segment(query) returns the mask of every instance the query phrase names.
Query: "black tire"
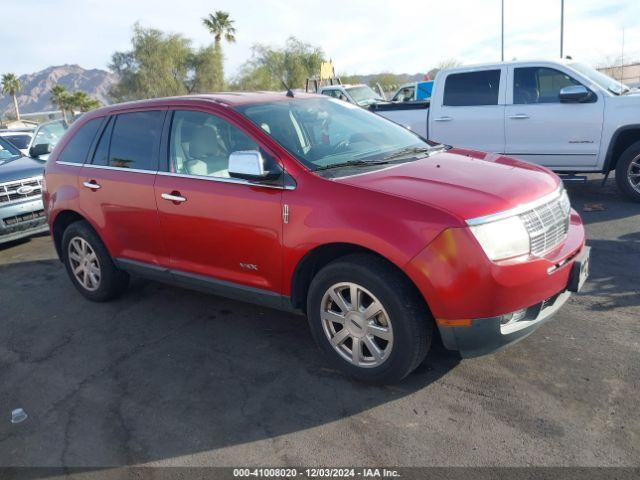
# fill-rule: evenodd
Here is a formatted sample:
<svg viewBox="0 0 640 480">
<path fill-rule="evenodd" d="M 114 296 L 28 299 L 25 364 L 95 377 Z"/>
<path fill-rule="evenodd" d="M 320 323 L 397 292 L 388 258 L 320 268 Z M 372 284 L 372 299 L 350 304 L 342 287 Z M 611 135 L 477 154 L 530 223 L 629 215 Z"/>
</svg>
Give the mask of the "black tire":
<svg viewBox="0 0 640 480">
<path fill-rule="evenodd" d="M 115 298 L 122 294 L 128 286 L 129 280 L 129 275 L 116 267 L 113 262 L 104 244 L 92 227 L 86 221 L 79 221 L 71 224 L 64 230 L 62 241 L 62 257 L 69 276 L 76 289 L 87 299 L 97 302 L 104 302 Z M 100 275 L 96 290 L 88 290 L 75 276 L 69 253 L 69 243 L 78 237 L 86 242 L 95 253 L 100 270 Z"/>
<path fill-rule="evenodd" d="M 416 288 L 404 275 L 388 262 L 371 254 L 352 254 L 331 262 L 316 274 L 311 283 L 307 300 L 307 314 L 312 334 L 318 346 L 332 364 L 349 375 L 361 381 L 376 384 L 398 383 L 422 363 L 429 349 L 433 335 L 433 319 L 424 300 Z M 356 283 L 372 293 L 383 306 L 389 318 L 393 332 L 392 348 L 386 359 L 379 365 L 366 368 L 357 366 L 344 358 L 332 345 L 323 327 L 320 310 L 324 308 L 323 298 L 331 287 L 344 282 Z"/>
<path fill-rule="evenodd" d="M 616 167 L 616 172 L 615 176 L 618 189 L 629 199 L 640 203 L 640 183 L 637 190 L 632 186 L 629 174 L 629 169 L 631 162 L 637 162 L 640 157 L 640 141 L 638 141 L 629 146 L 622 154 L 619 158 Z M 634 168 L 633 173 L 640 173 L 640 168 Z"/>
</svg>

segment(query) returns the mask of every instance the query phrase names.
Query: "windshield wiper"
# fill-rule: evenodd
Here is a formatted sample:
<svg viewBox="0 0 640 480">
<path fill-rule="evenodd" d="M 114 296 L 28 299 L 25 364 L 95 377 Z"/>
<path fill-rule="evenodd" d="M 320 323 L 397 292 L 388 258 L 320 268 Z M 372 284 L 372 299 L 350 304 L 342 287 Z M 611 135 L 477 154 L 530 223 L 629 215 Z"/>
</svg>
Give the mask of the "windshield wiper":
<svg viewBox="0 0 640 480">
<path fill-rule="evenodd" d="M 351 160 L 349 161 L 332 164 L 321 166 L 314 169 L 314 171 L 319 171 L 332 169 L 337 168 L 353 166 L 362 166 L 366 165 L 377 164 L 377 162 L 366 161 L 362 160 Z"/>
<path fill-rule="evenodd" d="M 440 149 L 429 147 L 408 147 L 399 150 L 391 154 L 384 157 L 380 160 L 373 160 L 369 161 L 361 160 L 352 160 L 344 162 L 317 167 L 314 171 L 319 171 L 345 167 L 359 166 L 380 165 L 393 163 L 401 161 L 407 156 L 423 153 L 434 153 Z"/>
<path fill-rule="evenodd" d="M 396 159 L 409 156 L 409 155 L 416 154 L 425 153 L 429 153 L 433 152 L 433 148 L 429 147 L 408 147 L 399 150 L 384 157 L 384 160 L 389 160 Z"/>
</svg>

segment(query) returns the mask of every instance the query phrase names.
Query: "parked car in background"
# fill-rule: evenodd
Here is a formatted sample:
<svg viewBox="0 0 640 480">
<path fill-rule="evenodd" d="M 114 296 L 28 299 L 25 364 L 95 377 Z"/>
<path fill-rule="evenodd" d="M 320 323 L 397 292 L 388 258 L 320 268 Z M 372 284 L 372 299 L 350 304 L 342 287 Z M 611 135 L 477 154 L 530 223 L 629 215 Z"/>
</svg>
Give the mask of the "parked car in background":
<svg viewBox="0 0 640 480">
<path fill-rule="evenodd" d="M 67 122 L 61 119 L 59 120 L 54 120 L 42 123 L 35 129 L 33 136 L 29 145 L 29 156 L 42 160 L 46 160 L 48 158 L 49 154 L 65 133 L 68 127 Z"/>
<path fill-rule="evenodd" d="M 276 308 L 306 313 L 317 345 L 337 367 L 362 380 L 380 383 L 401 380 L 421 363 L 438 327 L 445 346 L 468 356 L 482 355 L 525 337 L 550 318 L 583 283 L 588 272 L 589 249 L 585 245 L 584 229 L 557 176 L 545 169 L 502 156 L 436 145 L 368 111 L 324 96 L 245 92 L 141 101 L 97 109 L 76 120 L 46 163 L 44 203 L 55 247 L 76 289 L 89 300 L 106 301 L 125 291 L 130 272 Z"/>
<path fill-rule="evenodd" d="M 587 65 L 570 60 L 557 61 L 516 61 L 442 70 L 437 74 L 430 103 L 425 103 L 422 108 L 403 109 L 401 104 L 381 105 L 376 112 L 434 141 L 479 150 L 505 154 L 547 167 L 562 174 L 599 173 L 606 175 L 615 170 L 618 189 L 631 200 L 640 201 L 640 96 L 631 94 L 629 88 Z"/>
<path fill-rule="evenodd" d="M 418 82 L 413 82 L 402 85 L 394 94 L 391 99 L 392 102 L 410 102 L 423 100 L 427 100 L 431 97 L 433 88 L 433 81 L 422 81 Z"/>
<path fill-rule="evenodd" d="M 319 87 L 317 94 L 318 93 L 351 103 L 353 103 L 366 108 L 373 104 L 381 102 L 386 102 L 386 100 L 382 94 L 375 92 L 372 88 L 367 85 L 361 84 L 356 85 L 329 85 Z"/>
<path fill-rule="evenodd" d="M 24 156 L 20 151 L 3 137 L 0 137 L 0 244 L 28 236 L 48 230 L 44 214 L 41 194 L 42 190 L 42 177 L 44 162 Z"/>
<path fill-rule="evenodd" d="M 28 155 L 28 151 L 29 145 L 33 136 L 33 129 L 28 129 L 18 129 L 0 130 L 0 137 L 1 137 L 8 141 L 21 151 L 24 156 Z"/>
</svg>

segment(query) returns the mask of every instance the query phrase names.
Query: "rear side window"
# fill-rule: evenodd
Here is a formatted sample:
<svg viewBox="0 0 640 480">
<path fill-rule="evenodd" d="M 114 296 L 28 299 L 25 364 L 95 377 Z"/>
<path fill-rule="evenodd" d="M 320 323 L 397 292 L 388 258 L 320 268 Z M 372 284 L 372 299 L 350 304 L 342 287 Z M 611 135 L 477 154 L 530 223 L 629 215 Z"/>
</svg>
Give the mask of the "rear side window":
<svg viewBox="0 0 640 480">
<path fill-rule="evenodd" d="M 109 164 L 109 146 L 111 135 L 112 128 L 113 124 L 113 117 L 110 117 L 101 135 L 94 152 L 93 159 L 92 163 L 95 165 L 106 166 Z"/>
<path fill-rule="evenodd" d="M 89 121 L 79 128 L 74 135 L 68 142 L 59 156 L 57 161 L 72 163 L 83 164 L 86 159 L 93 141 L 98 131 L 103 119 L 101 118 L 97 118 Z"/>
<path fill-rule="evenodd" d="M 487 70 L 489 71 L 468 72 L 448 75 L 446 79 L 444 93 L 444 100 L 443 104 L 447 106 L 471 106 L 494 105 L 498 105 L 498 99 L 500 76 L 500 70 Z"/>
<path fill-rule="evenodd" d="M 120 168 L 157 171 L 158 161 L 158 153 L 165 112 L 161 111 L 145 111 L 117 115 L 114 120 L 109 151 L 109 166 Z"/>
</svg>

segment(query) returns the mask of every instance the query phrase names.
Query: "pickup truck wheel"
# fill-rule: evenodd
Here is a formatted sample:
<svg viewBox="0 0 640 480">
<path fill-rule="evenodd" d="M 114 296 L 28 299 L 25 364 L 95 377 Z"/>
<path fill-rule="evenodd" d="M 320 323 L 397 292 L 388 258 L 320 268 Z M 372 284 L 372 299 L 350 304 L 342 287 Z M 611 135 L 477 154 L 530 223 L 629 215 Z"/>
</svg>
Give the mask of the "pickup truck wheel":
<svg viewBox="0 0 640 480">
<path fill-rule="evenodd" d="M 312 279 L 307 302 L 307 314 L 313 336 L 319 347 L 335 366 L 361 381 L 380 384 L 400 381 L 410 373 L 422 362 L 430 346 L 433 329 L 433 321 L 426 305 L 416 288 L 400 273 L 385 261 L 372 255 L 364 254 L 355 254 L 336 260 L 325 267 Z"/>
<path fill-rule="evenodd" d="M 116 267 L 102 241 L 88 223 L 81 220 L 68 226 L 63 235 L 62 242 L 62 253 L 65 266 L 73 284 L 80 293 L 91 301 L 101 302 L 110 300 L 120 295 L 128 287 L 129 275 Z"/>
<path fill-rule="evenodd" d="M 631 145 L 623 152 L 618 161 L 616 168 L 616 180 L 619 190 L 628 198 L 635 201 L 640 202 L 640 141 Z"/>
</svg>

